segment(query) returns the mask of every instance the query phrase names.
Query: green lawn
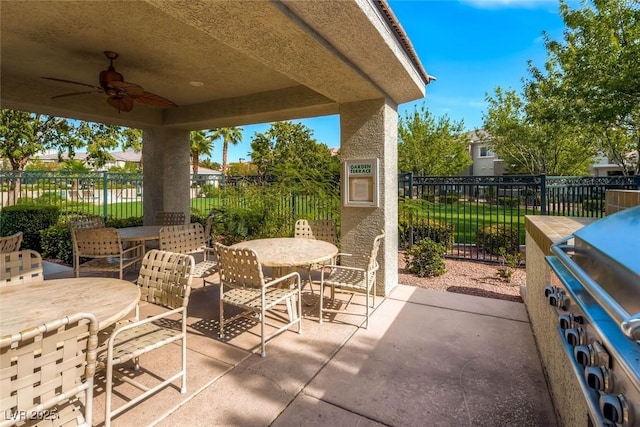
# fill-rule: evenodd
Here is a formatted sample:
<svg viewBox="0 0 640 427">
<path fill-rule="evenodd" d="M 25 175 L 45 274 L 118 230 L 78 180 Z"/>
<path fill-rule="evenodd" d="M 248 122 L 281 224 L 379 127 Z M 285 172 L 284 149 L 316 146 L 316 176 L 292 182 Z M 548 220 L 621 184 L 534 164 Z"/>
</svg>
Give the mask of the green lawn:
<svg viewBox="0 0 640 427">
<path fill-rule="evenodd" d="M 521 244 L 524 244 L 525 237 L 524 220 L 525 215 L 532 214 L 539 214 L 539 211 L 517 207 L 507 207 L 481 202 L 464 202 L 450 204 L 412 203 L 412 212 L 414 216 L 414 225 L 424 221 L 433 220 L 455 225 L 455 243 L 475 243 L 477 230 L 493 224 L 509 225 L 519 230 Z M 401 207 L 400 218 L 407 214 Z"/>
</svg>

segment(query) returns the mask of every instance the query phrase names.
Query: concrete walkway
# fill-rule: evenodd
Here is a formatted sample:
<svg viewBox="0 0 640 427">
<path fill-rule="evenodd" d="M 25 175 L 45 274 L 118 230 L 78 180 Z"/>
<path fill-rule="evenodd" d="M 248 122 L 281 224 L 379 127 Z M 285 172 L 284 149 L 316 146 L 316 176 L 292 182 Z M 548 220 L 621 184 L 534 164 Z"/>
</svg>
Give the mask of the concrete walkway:
<svg viewBox="0 0 640 427">
<path fill-rule="evenodd" d="M 368 330 L 356 327 L 363 318 L 339 315 L 318 324 L 317 307 L 306 307 L 302 335 L 289 330 L 268 343 L 266 358 L 259 357 L 259 336 L 254 322 L 237 322 L 225 341 L 217 338 L 217 286 L 195 287 L 189 307 L 188 370 L 188 394 L 182 395 L 177 387 L 170 387 L 114 419 L 113 425 L 268 426 L 326 425 L 331 426 L 376 425 L 414 426 L 555 426 L 555 416 L 523 304 L 423 289 L 400 285 L 384 300 L 378 300 Z M 142 371 L 121 370 L 143 381 L 170 373 L 179 356 L 178 346 L 171 345 L 141 359 Z M 99 379 L 94 401 L 94 426 L 103 423 L 104 394 Z M 129 395 L 126 382 L 116 386 L 117 394 Z M 155 307 L 141 306 L 142 314 L 153 314 Z"/>
</svg>

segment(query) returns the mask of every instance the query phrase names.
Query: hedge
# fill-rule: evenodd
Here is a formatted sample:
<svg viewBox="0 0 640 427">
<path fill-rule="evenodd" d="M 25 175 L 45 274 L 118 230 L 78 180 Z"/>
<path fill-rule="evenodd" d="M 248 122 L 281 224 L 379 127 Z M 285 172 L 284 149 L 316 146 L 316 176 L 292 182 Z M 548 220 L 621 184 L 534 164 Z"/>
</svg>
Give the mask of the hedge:
<svg viewBox="0 0 640 427">
<path fill-rule="evenodd" d="M 23 232 L 23 239 L 21 249 L 31 249 L 38 252 L 42 252 L 40 231 L 48 228 L 57 222 L 59 215 L 59 208 L 54 206 L 16 205 L 3 208 L 0 212 L 0 234 L 3 236 L 8 236 L 20 231 Z"/>
</svg>

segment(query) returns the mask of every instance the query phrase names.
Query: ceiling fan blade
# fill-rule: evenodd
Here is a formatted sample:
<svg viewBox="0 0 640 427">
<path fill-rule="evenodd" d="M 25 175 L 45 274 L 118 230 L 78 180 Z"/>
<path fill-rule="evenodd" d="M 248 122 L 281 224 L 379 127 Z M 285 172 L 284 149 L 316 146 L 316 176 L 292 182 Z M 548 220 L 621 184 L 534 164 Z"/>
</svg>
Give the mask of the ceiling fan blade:
<svg viewBox="0 0 640 427">
<path fill-rule="evenodd" d="M 98 89 L 102 91 L 101 87 L 89 84 L 67 80 L 55 78 L 47 77 L 41 77 L 41 78 L 54 81 L 79 85 L 96 89 Z"/>
<path fill-rule="evenodd" d="M 178 107 L 175 103 L 167 99 L 149 92 L 143 92 L 145 93 L 141 96 L 133 98 L 135 102 L 147 105 L 155 106 L 160 107 Z"/>
<path fill-rule="evenodd" d="M 128 95 L 134 98 L 142 96 L 145 93 L 143 87 L 134 83 L 122 81 L 113 81 L 109 83 L 110 86 L 122 91 Z"/>
<path fill-rule="evenodd" d="M 55 99 L 59 98 L 85 94 L 98 93 L 102 94 L 103 92 L 101 89 L 99 90 L 94 90 L 90 91 L 78 92 L 64 94 L 58 95 L 51 97 L 51 99 Z"/>
<path fill-rule="evenodd" d="M 127 95 L 121 96 L 112 96 L 107 98 L 107 103 L 118 110 L 120 112 L 130 112 L 133 108 L 133 98 Z"/>
</svg>

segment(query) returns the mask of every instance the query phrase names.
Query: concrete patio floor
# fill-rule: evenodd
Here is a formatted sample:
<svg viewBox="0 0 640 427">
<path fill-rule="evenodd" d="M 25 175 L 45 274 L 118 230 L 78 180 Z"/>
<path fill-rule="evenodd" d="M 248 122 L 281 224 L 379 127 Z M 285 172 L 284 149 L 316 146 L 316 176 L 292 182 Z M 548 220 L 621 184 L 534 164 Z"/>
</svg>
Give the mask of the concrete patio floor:
<svg viewBox="0 0 640 427">
<path fill-rule="evenodd" d="M 303 306 L 303 332 L 286 331 L 267 345 L 265 359 L 259 356 L 259 326 L 249 320 L 234 322 L 223 340 L 217 337 L 218 286 L 203 287 L 200 281 L 194 287 L 188 310 L 188 392 L 180 395 L 178 384 L 167 388 L 114 419 L 113 426 L 213 426 L 385 425 L 404 426 L 556 426 L 556 419 L 525 309 L 523 304 L 399 285 L 386 299 L 378 299 L 367 330 L 357 327 L 365 319 L 353 316 L 333 315 L 319 325 L 317 307 Z M 179 345 L 171 344 L 142 357 L 140 372 L 125 368 L 120 371 L 143 382 L 172 373 L 179 362 Z M 104 397 L 103 378 L 98 377 L 94 397 L 94 425 L 104 425 Z M 46 263 L 45 278 L 71 277 L 70 270 Z M 128 383 L 116 382 L 114 406 L 120 397 L 132 394 Z M 142 304 L 140 309 L 143 316 L 158 312 L 155 306 Z M 307 294 L 304 299 L 319 300 Z"/>
</svg>

